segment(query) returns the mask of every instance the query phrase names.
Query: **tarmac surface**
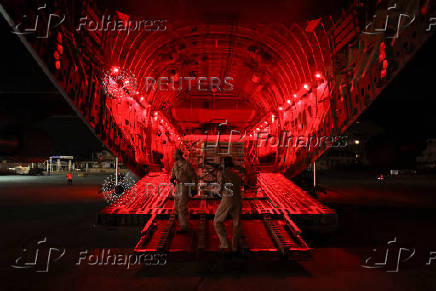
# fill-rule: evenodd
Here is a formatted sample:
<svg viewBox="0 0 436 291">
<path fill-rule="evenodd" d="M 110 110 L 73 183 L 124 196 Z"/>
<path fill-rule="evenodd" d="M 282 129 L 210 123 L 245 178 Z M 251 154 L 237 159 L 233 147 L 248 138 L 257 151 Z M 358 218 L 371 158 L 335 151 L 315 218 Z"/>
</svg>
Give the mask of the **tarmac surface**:
<svg viewBox="0 0 436 291">
<path fill-rule="evenodd" d="M 376 180 L 375 175 L 358 173 L 338 172 L 318 176 L 321 185 L 327 189 L 327 194 L 319 194 L 319 199 L 338 212 L 339 226 L 335 232 L 324 234 L 303 232 L 303 237 L 314 252 L 312 261 L 292 262 L 274 259 L 256 260 L 241 258 L 218 258 L 206 261 L 172 261 L 164 257 L 145 258 L 145 264 L 140 264 L 131 251 L 139 237 L 137 227 L 112 227 L 96 225 L 97 212 L 106 205 L 99 191 L 104 176 L 73 177 L 73 186 L 68 186 L 64 176 L 0 176 L 0 197 L 1 249 L 0 258 L 2 290 L 222 290 L 436 290 L 436 198 L 436 176 L 422 175 L 388 177 L 381 183 Z M 37 262 L 31 264 L 36 249 L 39 249 Z"/>
</svg>

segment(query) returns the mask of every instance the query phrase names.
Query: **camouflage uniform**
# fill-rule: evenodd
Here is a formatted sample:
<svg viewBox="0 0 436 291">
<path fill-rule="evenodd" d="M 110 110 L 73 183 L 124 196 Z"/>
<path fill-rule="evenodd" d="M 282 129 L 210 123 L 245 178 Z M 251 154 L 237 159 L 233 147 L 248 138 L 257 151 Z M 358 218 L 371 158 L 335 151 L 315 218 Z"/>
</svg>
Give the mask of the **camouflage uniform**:
<svg viewBox="0 0 436 291">
<path fill-rule="evenodd" d="M 214 224 L 216 232 L 220 240 L 220 248 L 229 248 L 229 242 L 226 233 L 224 223 L 229 214 L 232 216 L 233 226 L 232 249 L 237 251 L 240 237 L 240 228 L 241 198 L 241 193 L 240 189 L 241 185 L 241 179 L 238 173 L 232 169 L 225 169 L 217 173 L 217 180 L 221 187 L 222 199 L 217 209 L 214 220 Z M 224 187 L 226 183 L 230 183 L 225 187 Z M 231 191 L 225 190 L 227 189 L 225 188 L 233 190 Z"/>
<path fill-rule="evenodd" d="M 185 160 L 176 160 L 173 166 L 171 175 L 171 179 L 175 179 L 177 181 L 177 185 L 175 187 L 174 201 L 174 205 L 178 218 L 181 230 L 186 230 L 189 224 L 188 221 L 188 210 L 187 205 L 190 193 L 189 192 L 189 187 L 182 183 L 195 183 L 196 179 L 196 175 L 191 165 Z M 195 185 L 190 187 L 195 189 Z"/>
</svg>

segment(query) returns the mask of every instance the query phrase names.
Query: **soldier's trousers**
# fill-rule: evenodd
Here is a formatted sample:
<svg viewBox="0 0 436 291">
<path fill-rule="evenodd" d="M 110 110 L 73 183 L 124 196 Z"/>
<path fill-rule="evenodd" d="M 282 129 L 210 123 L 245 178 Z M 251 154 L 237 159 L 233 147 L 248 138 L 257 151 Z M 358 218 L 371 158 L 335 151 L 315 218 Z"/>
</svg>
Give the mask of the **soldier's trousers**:
<svg viewBox="0 0 436 291">
<path fill-rule="evenodd" d="M 174 197 L 174 204 L 175 208 L 178 218 L 181 230 L 182 229 L 187 229 L 189 225 L 189 217 L 187 205 L 189 199 L 188 194 L 188 190 L 184 187 L 180 187 L 184 189 L 180 191 L 176 191 Z"/>
<path fill-rule="evenodd" d="M 240 223 L 241 201 L 239 200 L 233 199 L 233 197 L 229 198 L 223 197 L 220 204 L 217 209 L 214 220 L 214 224 L 216 232 L 220 241 L 220 248 L 229 248 L 229 241 L 226 232 L 224 223 L 228 216 L 231 215 L 233 223 L 232 250 L 237 250 L 239 246 L 240 234 Z"/>
</svg>

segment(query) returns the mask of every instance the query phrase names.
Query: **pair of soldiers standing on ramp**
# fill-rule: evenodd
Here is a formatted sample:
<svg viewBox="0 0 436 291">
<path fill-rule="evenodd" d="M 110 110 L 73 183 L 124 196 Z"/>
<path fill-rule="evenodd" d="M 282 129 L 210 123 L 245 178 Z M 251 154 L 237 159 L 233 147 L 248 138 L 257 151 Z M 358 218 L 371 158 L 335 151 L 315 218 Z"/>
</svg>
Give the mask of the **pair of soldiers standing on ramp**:
<svg viewBox="0 0 436 291">
<path fill-rule="evenodd" d="M 216 232 L 220 241 L 220 249 L 222 250 L 230 248 L 225 229 L 224 223 L 229 213 L 232 217 L 233 223 L 232 251 L 238 251 L 238 244 L 240 236 L 240 227 L 241 195 L 240 188 L 242 183 L 240 176 L 234 168 L 231 157 L 224 157 L 224 168 L 218 172 L 217 178 L 217 182 L 221 187 L 222 191 L 220 191 L 222 199 L 216 211 L 214 222 Z M 174 154 L 174 164 L 171 175 L 171 183 L 177 183 L 175 192 L 174 203 L 180 226 L 179 232 L 186 232 L 189 230 L 188 211 L 187 204 L 191 188 L 183 185 L 183 183 L 195 183 L 197 179 L 193 167 L 184 159 L 183 154 L 180 150 L 176 150 Z"/>
</svg>

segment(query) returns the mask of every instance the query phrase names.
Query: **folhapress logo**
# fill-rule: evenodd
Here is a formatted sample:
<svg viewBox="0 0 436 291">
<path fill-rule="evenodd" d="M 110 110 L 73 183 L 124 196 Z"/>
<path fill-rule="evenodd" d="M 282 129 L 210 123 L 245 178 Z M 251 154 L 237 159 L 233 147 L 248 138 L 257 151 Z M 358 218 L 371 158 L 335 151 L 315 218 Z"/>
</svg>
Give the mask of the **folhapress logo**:
<svg viewBox="0 0 436 291">
<path fill-rule="evenodd" d="M 433 261 L 436 261 L 436 251 L 422 250 L 417 250 L 416 248 L 408 247 L 399 244 L 396 236 L 394 239 L 387 242 L 386 247 L 379 249 L 372 249 L 373 254 L 365 259 L 361 266 L 366 269 L 380 269 L 384 270 L 388 272 L 398 273 L 400 270 L 400 266 L 412 260 L 428 267 L 432 265 Z M 415 255 L 420 252 L 420 257 Z"/>
<path fill-rule="evenodd" d="M 22 249 L 21 255 L 17 258 L 11 266 L 14 269 L 27 269 L 45 273 L 49 271 L 51 264 L 59 260 L 64 256 L 65 252 L 65 248 L 58 248 L 47 245 L 47 238 L 45 237 L 41 240 L 37 241 L 33 244 L 29 244 L 29 245 Z"/>
<path fill-rule="evenodd" d="M 384 34 L 388 38 L 398 38 L 401 30 L 411 25 L 415 21 L 416 17 L 415 13 L 411 14 L 399 11 L 396 4 L 387 8 L 386 15 L 384 19 L 379 19 L 380 15 L 374 14 L 373 16 L 373 20 L 367 24 L 362 32 L 364 34 L 373 35 L 377 35 Z"/>
<path fill-rule="evenodd" d="M 36 12 L 34 18 L 31 18 L 24 14 L 21 22 L 17 24 L 13 27 L 12 33 L 20 35 L 36 34 L 36 38 L 41 38 L 45 39 L 49 37 L 49 32 L 50 30 L 59 26 L 64 22 L 66 17 L 65 14 L 61 15 L 54 13 L 49 13 L 47 22 L 45 25 L 41 19 L 44 18 L 40 14 L 47 9 L 47 3 L 42 6 L 38 7 Z"/>
</svg>

